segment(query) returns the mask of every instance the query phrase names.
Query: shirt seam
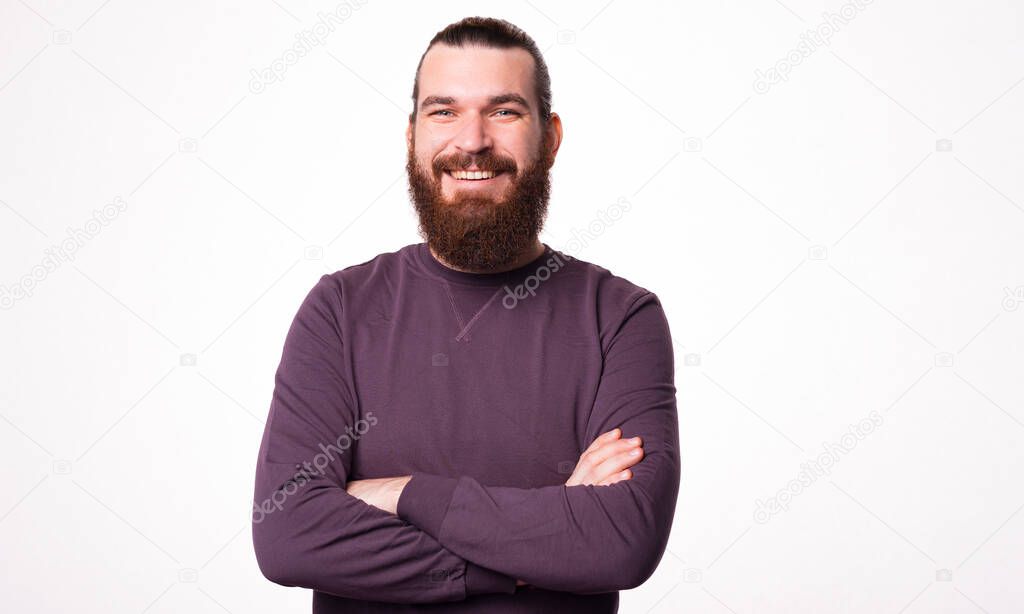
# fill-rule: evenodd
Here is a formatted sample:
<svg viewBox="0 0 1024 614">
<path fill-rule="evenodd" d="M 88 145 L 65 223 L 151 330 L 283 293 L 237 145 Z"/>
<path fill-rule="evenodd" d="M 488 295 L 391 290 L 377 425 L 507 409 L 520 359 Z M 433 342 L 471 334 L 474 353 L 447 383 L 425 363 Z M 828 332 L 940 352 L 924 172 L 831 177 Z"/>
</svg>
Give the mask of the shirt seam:
<svg viewBox="0 0 1024 614">
<path fill-rule="evenodd" d="M 465 328 L 466 324 L 458 308 L 450 285 L 447 280 L 442 280 L 450 303 L 461 330 Z"/>
<path fill-rule="evenodd" d="M 646 290 L 632 301 L 628 305 L 610 337 L 608 348 L 602 348 L 602 361 L 606 360 L 608 351 L 611 349 L 611 344 L 615 339 L 625 322 L 631 315 L 636 304 L 647 297 L 656 294 L 652 291 Z"/>
<path fill-rule="evenodd" d="M 495 291 L 485 304 L 484 304 L 464 327 L 462 331 L 456 336 L 456 340 L 462 340 L 463 337 L 467 337 L 467 341 L 469 331 L 472 327 L 493 302 L 503 289 L 503 287 L 499 287 Z"/>
</svg>

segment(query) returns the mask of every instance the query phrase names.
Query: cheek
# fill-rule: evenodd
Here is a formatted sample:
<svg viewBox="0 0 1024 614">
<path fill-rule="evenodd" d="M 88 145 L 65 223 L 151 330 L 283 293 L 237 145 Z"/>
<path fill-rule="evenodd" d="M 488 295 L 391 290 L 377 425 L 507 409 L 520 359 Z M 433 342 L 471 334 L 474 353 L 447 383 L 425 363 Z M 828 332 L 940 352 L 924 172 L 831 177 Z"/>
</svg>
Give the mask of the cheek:
<svg viewBox="0 0 1024 614">
<path fill-rule="evenodd" d="M 508 155 L 512 156 L 519 168 L 523 168 L 527 167 L 536 160 L 539 150 L 539 142 L 526 137 L 526 135 L 512 135 L 507 139 L 502 141 L 502 145 L 504 150 Z"/>
<path fill-rule="evenodd" d="M 429 137 L 422 141 L 416 141 L 413 153 L 421 167 L 428 170 L 432 169 L 434 160 L 444 152 L 446 143 L 444 139 Z"/>
<path fill-rule="evenodd" d="M 425 157 L 432 158 L 442 151 L 451 137 L 442 130 L 432 129 L 424 127 L 418 130 L 415 134 L 415 144 L 416 154 L 422 158 Z"/>
<path fill-rule="evenodd" d="M 417 142 L 413 150 L 412 155 L 420 169 L 427 174 L 431 174 L 432 172 L 433 155 L 421 143 Z"/>
</svg>

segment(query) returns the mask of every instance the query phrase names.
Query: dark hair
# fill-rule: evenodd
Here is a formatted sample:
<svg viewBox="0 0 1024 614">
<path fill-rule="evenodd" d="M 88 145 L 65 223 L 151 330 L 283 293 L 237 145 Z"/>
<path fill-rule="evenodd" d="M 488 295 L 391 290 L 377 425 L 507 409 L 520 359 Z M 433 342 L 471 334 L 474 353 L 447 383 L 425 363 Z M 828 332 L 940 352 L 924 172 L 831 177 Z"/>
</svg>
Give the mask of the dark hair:
<svg viewBox="0 0 1024 614">
<path fill-rule="evenodd" d="M 507 21 L 501 19 L 480 17 L 468 17 L 445 27 L 435 35 L 421 57 L 417 66 L 412 95 L 413 109 L 409 119 L 411 123 L 416 119 L 419 88 L 419 73 L 426 53 L 437 43 L 458 47 L 473 45 L 502 49 L 519 48 L 528 52 L 534 60 L 534 85 L 542 119 L 545 123 L 551 119 L 551 82 L 547 66 L 534 40 L 523 30 Z"/>
</svg>

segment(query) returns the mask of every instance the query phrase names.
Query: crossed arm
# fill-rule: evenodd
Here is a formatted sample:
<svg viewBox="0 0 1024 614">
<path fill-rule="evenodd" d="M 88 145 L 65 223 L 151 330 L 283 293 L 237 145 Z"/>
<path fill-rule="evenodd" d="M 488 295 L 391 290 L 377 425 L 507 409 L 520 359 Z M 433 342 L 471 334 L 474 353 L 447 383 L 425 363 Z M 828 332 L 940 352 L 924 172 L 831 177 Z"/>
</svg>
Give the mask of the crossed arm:
<svg viewBox="0 0 1024 614">
<path fill-rule="evenodd" d="M 598 437 L 581 456 L 565 486 L 590 485 L 609 485 L 631 478 L 630 467 L 641 461 L 643 452 L 642 442 L 639 437 L 621 439 L 621 429 L 617 428 Z M 349 481 L 346 486 L 347 493 L 375 507 L 392 514 L 397 514 L 398 503 L 405 487 L 411 479 L 411 475 Z M 522 586 L 528 583 L 518 579 L 515 586 Z"/>
<path fill-rule="evenodd" d="M 333 279 L 325 275 L 307 296 L 288 332 L 257 467 L 253 532 L 257 560 L 264 575 L 278 584 L 310 588 L 345 597 L 379 600 L 383 594 L 396 603 L 426 603 L 461 600 L 472 594 L 515 591 L 516 578 L 538 587 L 584 594 L 632 588 L 646 580 L 659 562 L 669 534 L 679 482 L 678 436 L 671 345 L 667 324 L 657 298 L 648 292 L 635 300 L 605 349 L 605 368 L 587 429 L 588 441 L 618 426 L 626 437 L 640 436 L 645 458 L 631 469 L 632 477 L 604 484 L 583 483 L 527 489 L 485 486 L 470 478 L 414 473 L 392 482 L 387 510 L 368 503 L 345 489 L 362 485 L 348 481 L 352 460 L 344 452 L 322 466 L 312 460 L 355 420 L 352 394 L 338 368 L 343 364 L 341 330 L 333 314 L 339 312 L 340 290 Z"/>
</svg>

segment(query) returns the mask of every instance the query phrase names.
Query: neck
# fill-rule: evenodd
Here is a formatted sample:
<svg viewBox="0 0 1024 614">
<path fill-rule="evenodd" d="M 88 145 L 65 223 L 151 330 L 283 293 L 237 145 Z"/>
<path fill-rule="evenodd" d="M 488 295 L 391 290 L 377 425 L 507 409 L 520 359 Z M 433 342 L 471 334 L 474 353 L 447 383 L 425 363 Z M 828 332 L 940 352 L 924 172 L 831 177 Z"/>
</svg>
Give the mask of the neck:
<svg viewBox="0 0 1024 614">
<path fill-rule="evenodd" d="M 523 266 L 531 262 L 542 255 L 545 249 L 543 243 L 536 237 L 533 243 L 521 252 L 520 254 L 514 261 L 507 265 L 491 269 L 464 269 L 453 266 L 436 254 L 432 248 L 428 248 L 437 261 L 451 269 L 462 272 L 471 273 L 499 273 L 515 269 Z"/>
</svg>

